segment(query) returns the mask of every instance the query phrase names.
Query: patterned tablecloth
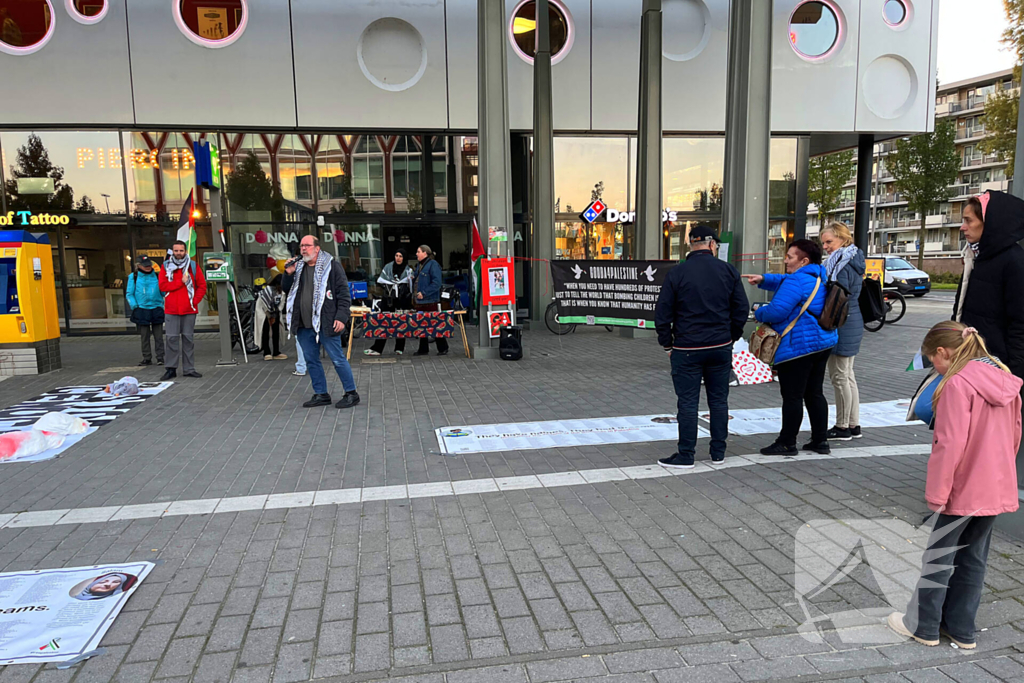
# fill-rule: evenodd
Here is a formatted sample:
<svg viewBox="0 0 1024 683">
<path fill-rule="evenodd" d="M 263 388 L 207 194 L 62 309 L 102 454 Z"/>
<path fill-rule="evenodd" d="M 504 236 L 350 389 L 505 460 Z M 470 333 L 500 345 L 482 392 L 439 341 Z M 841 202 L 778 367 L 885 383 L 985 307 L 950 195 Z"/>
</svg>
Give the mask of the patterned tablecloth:
<svg viewBox="0 0 1024 683">
<path fill-rule="evenodd" d="M 372 339 L 397 338 L 421 338 L 425 337 L 440 338 L 452 337 L 454 330 L 454 316 L 449 312 L 412 312 L 378 313 L 366 314 L 364 337 Z"/>
</svg>

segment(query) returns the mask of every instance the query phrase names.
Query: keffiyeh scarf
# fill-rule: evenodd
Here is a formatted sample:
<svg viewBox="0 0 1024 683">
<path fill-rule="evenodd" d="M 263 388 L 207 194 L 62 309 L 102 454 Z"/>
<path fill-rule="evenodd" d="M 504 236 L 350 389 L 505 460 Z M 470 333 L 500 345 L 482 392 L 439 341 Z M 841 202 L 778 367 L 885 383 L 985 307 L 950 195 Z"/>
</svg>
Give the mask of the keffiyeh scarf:
<svg viewBox="0 0 1024 683">
<path fill-rule="evenodd" d="M 184 278 L 185 273 L 189 273 L 191 266 L 191 259 L 187 254 L 181 259 L 174 258 L 173 253 L 169 253 L 167 258 L 164 263 L 166 275 L 169 282 L 173 280 L 173 273 L 177 270 L 182 270 Z M 195 311 L 194 296 L 195 292 L 194 285 L 194 279 L 189 277 L 186 286 L 189 298 L 190 305 Z"/>
<path fill-rule="evenodd" d="M 833 280 L 838 272 L 857 254 L 858 248 L 852 244 L 836 250 L 829 255 L 825 264 L 828 279 Z"/>
<path fill-rule="evenodd" d="M 317 341 L 319 343 L 320 329 L 320 315 L 328 283 L 328 277 L 333 257 L 325 251 L 321 250 L 314 267 L 314 287 L 312 313 L 312 322 Z M 296 266 L 293 284 L 289 292 L 287 303 L 289 337 L 291 332 L 295 306 L 301 283 L 301 275 L 306 266 L 305 262 L 300 261 Z"/>
</svg>

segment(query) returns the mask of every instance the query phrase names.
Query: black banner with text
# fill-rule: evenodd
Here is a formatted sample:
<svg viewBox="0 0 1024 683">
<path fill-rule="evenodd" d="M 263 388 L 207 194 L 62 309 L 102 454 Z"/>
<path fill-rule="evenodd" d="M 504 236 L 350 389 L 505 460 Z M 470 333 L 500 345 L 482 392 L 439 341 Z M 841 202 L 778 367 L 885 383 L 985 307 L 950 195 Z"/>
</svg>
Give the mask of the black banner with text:
<svg viewBox="0 0 1024 683">
<path fill-rule="evenodd" d="M 560 324 L 613 325 L 653 329 L 655 308 L 665 276 L 674 263 L 670 261 L 554 260 L 550 262 L 553 288 Z"/>
</svg>

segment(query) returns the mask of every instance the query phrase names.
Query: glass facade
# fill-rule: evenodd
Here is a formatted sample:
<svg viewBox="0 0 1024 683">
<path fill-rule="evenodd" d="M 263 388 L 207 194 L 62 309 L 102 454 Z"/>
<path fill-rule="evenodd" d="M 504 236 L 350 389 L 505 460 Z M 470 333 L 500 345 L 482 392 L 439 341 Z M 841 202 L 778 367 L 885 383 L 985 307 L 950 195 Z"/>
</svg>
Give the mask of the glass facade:
<svg viewBox="0 0 1024 683">
<path fill-rule="evenodd" d="M 68 225 L 41 225 L 29 230 L 50 232 L 62 327 L 72 333 L 129 330 L 124 292 L 134 259 L 143 253 L 161 262 L 175 236 L 178 218 L 191 191 L 195 201 L 198 260 L 206 252 L 224 249 L 209 223 L 209 193 L 196 185 L 193 143 L 207 139 L 219 143 L 224 183 L 222 194 L 228 250 L 234 253 L 239 287 L 275 276 L 282 261 L 295 253 L 302 234 L 317 234 L 325 248 L 344 264 L 352 279 L 373 282 L 395 249 L 429 244 L 436 252 L 447 277 L 468 280 L 471 215 L 478 204 L 476 138 L 427 136 L 431 163 L 424 173 L 423 136 L 250 133 L 218 133 L 211 131 L 1 131 L 0 140 L 3 215 L 10 211 L 68 215 Z M 198 326 L 217 327 L 215 292 L 200 304 Z"/>
<path fill-rule="evenodd" d="M 161 262 L 174 239 L 179 216 L 191 191 L 195 201 L 198 255 L 224 249 L 209 222 L 209 193 L 196 185 L 193 143 L 206 140 L 219 143 L 224 183 L 222 194 L 226 246 L 235 256 L 236 285 L 247 286 L 276 275 L 303 235 L 312 234 L 344 265 L 351 279 L 374 283 L 383 265 L 401 248 L 411 256 L 421 243 L 433 247 L 447 281 L 469 288 L 472 219 L 479 203 L 478 153 L 476 137 L 426 136 L 429 151 L 424 155 L 424 135 L 250 133 L 193 131 L 0 131 L 3 216 L 14 210 L 68 216 L 68 225 L 38 225 L 51 234 L 61 323 L 71 333 L 129 330 L 124 292 L 134 259 L 142 253 Z M 555 138 L 556 258 L 627 259 L 635 257 L 635 136 Z M 697 222 L 720 226 L 723 190 L 724 138 L 718 137 L 667 137 L 664 144 L 664 184 L 665 210 L 663 258 L 677 260 L 685 256 L 686 234 Z M 795 188 L 796 140 L 779 138 L 772 141 L 769 243 L 765 249 L 775 255 L 792 234 Z M 516 211 L 516 253 L 529 258 L 528 189 Z M 217 327 L 216 295 L 212 290 L 199 307 L 201 329 Z M 588 224 L 578 216 L 596 198 L 608 206 L 600 223 Z M 522 146 L 520 168 L 528 169 L 529 144 Z M 528 170 L 516 185 L 529 186 Z"/>
</svg>

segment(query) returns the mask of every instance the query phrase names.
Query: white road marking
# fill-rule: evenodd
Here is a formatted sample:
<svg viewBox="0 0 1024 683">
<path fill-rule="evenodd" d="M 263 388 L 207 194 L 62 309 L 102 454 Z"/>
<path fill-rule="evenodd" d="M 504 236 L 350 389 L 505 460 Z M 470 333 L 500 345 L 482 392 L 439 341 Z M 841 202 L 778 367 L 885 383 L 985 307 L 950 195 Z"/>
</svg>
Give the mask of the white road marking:
<svg viewBox="0 0 1024 683">
<path fill-rule="evenodd" d="M 664 468 L 659 465 L 648 465 L 563 472 L 535 475 L 387 486 L 310 491 L 282 494 L 187 500 L 134 505 L 34 511 L 0 515 L 0 528 L 47 527 L 61 525 L 174 516 L 350 504 L 374 501 L 465 495 L 506 491 L 586 485 L 607 482 L 705 474 L 720 469 L 778 463 L 929 454 L 930 444 L 836 449 L 830 456 L 804 452 L 795 457 L 778 457 L 756 454 L 727 457 L 724 463 L 712 465 L 702 461 L 689 470 Z"/>
</svg>

